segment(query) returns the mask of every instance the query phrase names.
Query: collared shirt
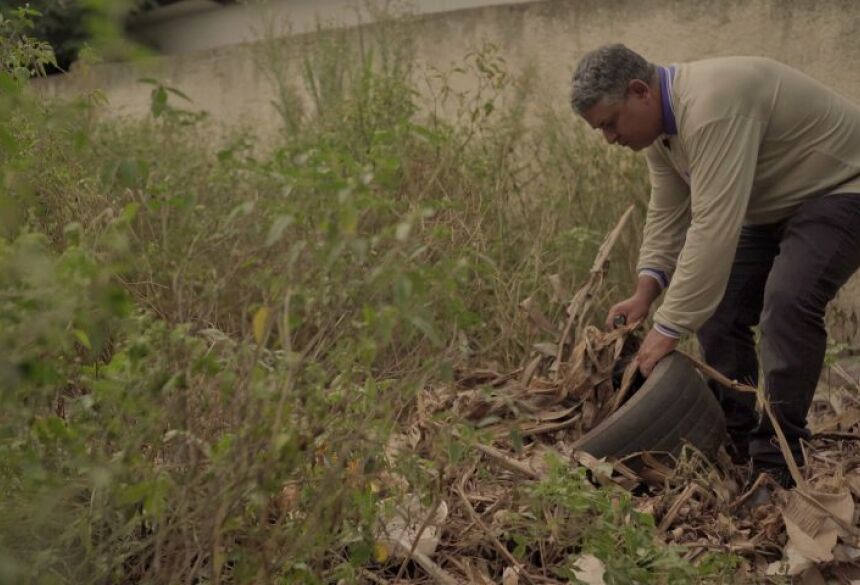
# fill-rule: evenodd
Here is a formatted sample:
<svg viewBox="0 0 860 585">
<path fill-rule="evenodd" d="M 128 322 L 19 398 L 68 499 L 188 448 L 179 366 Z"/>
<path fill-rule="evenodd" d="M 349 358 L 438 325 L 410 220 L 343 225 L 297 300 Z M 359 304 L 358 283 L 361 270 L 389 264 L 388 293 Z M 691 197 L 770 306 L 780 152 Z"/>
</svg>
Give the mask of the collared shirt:
<svg viewBox="0 0 860 585">
<path fill-rule="evenodd" d="M 675 70 L 675 66 L 663 67 L 661 66 L 657 68 L 661 93 L 662 125 L 664 135 L 671 136 L 677 134 L 677 126 L 672 101 L 672 87 L 674 82 Z"/>
<path fill-rule="evenodd" d="M 664 135 L 646 150 L 652 188 L 638 267 L 640 273 L 649 274 L 668 286 L 663 303 L 654 316 L 656 326 L 665 332 L 693 333 L 713 314 L 724 293 L 742 225 L 775 223 L 790 217 L 805 200 L 836 193 L 860 193 L 860 107 L 799 71 L 769 59 L 753 57 L 727 57 L 682 64 L 659 71 L 664 102 Z"/>
</svg>

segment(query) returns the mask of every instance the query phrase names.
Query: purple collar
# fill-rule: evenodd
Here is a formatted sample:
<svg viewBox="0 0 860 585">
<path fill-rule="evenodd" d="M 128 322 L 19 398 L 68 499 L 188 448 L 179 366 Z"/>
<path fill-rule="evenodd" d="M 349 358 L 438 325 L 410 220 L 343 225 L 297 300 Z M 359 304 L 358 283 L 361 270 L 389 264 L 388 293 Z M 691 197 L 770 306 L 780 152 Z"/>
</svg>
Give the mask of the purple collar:
<svg viewBox="0 0 860 585">
<path fill-rule="evenodd" d="M 677 126 L 671 99 L 675 70 L 674 66 L 665 67 L 657 66 L 661 95 L 663 133 L 667 135 L 677 135 Z"/>
</svg>

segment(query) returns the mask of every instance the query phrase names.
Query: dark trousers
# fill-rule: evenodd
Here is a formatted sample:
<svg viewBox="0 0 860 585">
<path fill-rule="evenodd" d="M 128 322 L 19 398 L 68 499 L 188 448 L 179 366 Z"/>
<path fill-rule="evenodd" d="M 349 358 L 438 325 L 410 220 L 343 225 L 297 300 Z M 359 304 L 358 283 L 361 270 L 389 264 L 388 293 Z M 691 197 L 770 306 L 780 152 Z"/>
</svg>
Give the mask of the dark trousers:
<svg viewBox="0 0 860 585">
<path fill-rule="evenodd" d="M 825 307 L 860 264 L 860 195 L 829 195 L 808 201 L 789 219 L 777 224 L 743 227 L 726 291 L 715 313 L 697 333 L 705 361 L 728 377 L 755 386 L 759 383 L 759 366 L 753 327 L 759 325 L 761 362 L 765 392 L 797 460 L 801 462 L 800 439 L 809 439 L 806 418 L 823 364 L 827 337 L 824 322 Z M 728 432 L 735 445 L 747 449 L 752 459 L 765 463 L 784 463 L 769 418 L 755 411 L 755 396 L 729 390 L 711 381 L 711 386 L 726 412 Z"/>
</svg>

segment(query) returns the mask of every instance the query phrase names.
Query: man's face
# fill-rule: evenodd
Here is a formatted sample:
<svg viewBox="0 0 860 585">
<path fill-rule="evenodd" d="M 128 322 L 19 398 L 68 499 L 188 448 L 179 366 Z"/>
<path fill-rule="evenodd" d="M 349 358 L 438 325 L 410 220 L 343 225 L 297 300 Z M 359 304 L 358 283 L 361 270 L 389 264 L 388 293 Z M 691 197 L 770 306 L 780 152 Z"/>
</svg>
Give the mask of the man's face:
<svg viewBox="0 0 860 585">
<path fill-rule="evenodd" d="M 604 98 L 584 113 L 583 117 L 593 128 L 601 131 L 609 144 L 618 144 L 637 151 L 647 147 L 662 134 L 662 113 L 658 95 L 644 81 L 632 80 L 625 96 L 619 101 L 612 101 Z"/>
</svg>

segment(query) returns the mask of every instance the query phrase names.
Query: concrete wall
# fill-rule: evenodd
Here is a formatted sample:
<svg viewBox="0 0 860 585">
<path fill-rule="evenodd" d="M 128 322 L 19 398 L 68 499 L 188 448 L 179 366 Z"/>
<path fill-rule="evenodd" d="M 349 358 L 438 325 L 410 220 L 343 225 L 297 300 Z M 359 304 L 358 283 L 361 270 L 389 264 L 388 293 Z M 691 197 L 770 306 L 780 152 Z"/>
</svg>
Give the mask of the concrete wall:
<svg viewBox="0 0 860 585">
<path fill-rule="evenodd" d="M 181 54 L 237 44 L 259 41 L 272 29 L 301 34 L 326 29 L 354 26 L 373 20 L 372 11 L 365 8 L 366 2 L 353 0 L 271 0 L 222 5 L 212 0 L 185 0 L 141 14 L 131 25 L 130 33 L 135 38 L 165 54 Z M 396 13 L 435 14 L 487 6 L 533 2 L 533 0 L 377 0 L 370 5 Z"/>
<path fill-rule="evenodd" d="M 860 99 L 860 34 L 860 3 L 851 1 L 771 0 L 727 0 L 682 2 L 677 0 L 554 0 L 500 5 L 427 14 L 416 19 L 408 32 L 416 43 L 418 60 L 425 67 L 447 69 L 484 41 L 494 42 L 514 71 L 531 65 L 537 70 L 537 94 L 544 103 L 565 104 L 569 75 L 580 54 L 600 44 L 622 41 L 659 64 L 718 55 L 739 54 L 771 56 L 803 70 L 855 99 Z M 147 111 L 148 93 L 137 81 L 142 75 L 156 75 L 190 95 L 199 106 L 225 122 L 248 118 L 263 122 L 275 114 L 270 105 L 274 91 L 260 67 L 262 43 L 242 43 L 196 52 L 185 52 L 193 45 L 194 32 L 212 24 L 210 43 L 224 23 L 216 25 L 206 19 L 198 20 L 162 23 L 162 40 L 169 29 L 180 54 L 154 59 L 145 64 L 104 64 L 46 80 L 39 85 L 48 94 L 61 95 L 80 90 L 102 89 L 115 113 L 135 114 Z M 215 20 L 234 15 L 236 28 L 226 43 L 241 39 L 248 14 L 237 6 L 205 12 Z M 318 13 L 325 19 L 348 13 L 342 0 L 320 0 L 315 7 L 331 7 L 330 13 Z M 290 0 L 306 26 L 310 17 L 309 0 Z M 423 0 L 418 5 L 442 7 L 480 3 L 476 0 L 454 0 L 427 3 Z M 300 54 L 300 35 L 284 49 Z M 268 3 L 272 10 L 284 12 L 283 2 Z"/>
<path fill-rule="evenodd" d="M 430 67 L 446 70 L 483 41 L 495 42 L 512 70 L 534 68 L 534 100 L 565 108 L 568 79 L 577 58 L 591 48 L 609 42 L 622 41 L 655 62 L 662 63 L 733 54 L 770 56 L 801 69 L 860 102 L 860 3 L 852 1 L 772 0 L 735 1 L 627 0 L 557 0 L 499 5 L 425 14 L 409 25 L 408 33 L 415 42 L 421 72 Z M 248 43 L 163 58 L 146 65 L 107 64 L 74 72 L 64 78 L 53 78 L 40 85 L 46 93 L 58 95 L 98 88 L 107 95 L 114 113 L 135 115 L 148 111 L 148 91 L 136 82 L 143 75 L 157 75 L 192 96 L 197 106 L 228 123 L 243 121 L 269 128 L 278 122 L 271 104 L 275 91 L 259 66 L 261 43 Z M 856 279 L 842 294 L 838 305 L 849 314 L 860 315 L 860 284 Z M 302 36 L 284 45 L 286 51 L 301 52 Z M 176 38 L 187 37 L 190 30 L 171 32 Z M 445 3 L 433 2 L 440 11 Z M 340 0 L 327 0 L 332 7 Z"/>
</svg>

